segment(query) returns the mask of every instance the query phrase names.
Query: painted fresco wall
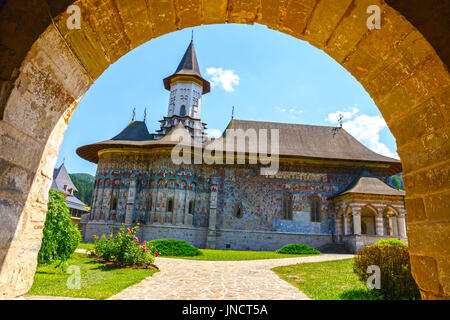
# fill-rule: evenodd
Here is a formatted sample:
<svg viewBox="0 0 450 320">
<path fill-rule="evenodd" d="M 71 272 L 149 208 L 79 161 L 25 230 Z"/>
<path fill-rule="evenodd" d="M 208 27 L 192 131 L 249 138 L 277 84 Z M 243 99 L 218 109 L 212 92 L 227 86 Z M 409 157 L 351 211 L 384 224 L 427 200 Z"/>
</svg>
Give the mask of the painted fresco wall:
<svg viewBox="0 0 450 320">
<path fill-rule="evenodd" d="M 255 165 L 174 165 L 168 156 L 141 154 L 108 153 L 101 156 L 97 170 L 90 220 L 125 223 L 127 209 L 132 211 L 132 222 L 139 222 L 146 225 L 179 225 L 204 228 L 209 226 L 210 177 L 216 177 L 218 181 L 216 229 L 221 230 L 239 230 L 328 235 L 335 233 L 335 223 L 333 210 L 327 202 L 327 198 L 346 187 L 360 173 L 361 167 L 337 166 L 333 167 L 288 165 L 282 166 L 278 174 L 270 178 L 259 175 L 259 168 Z M 282 197 L 287 193 L 292 195 L 292 220 L 282 220 Z M 321 209 L 321 218 L 319 222 L 311 222 L 311 199 L 314 195 L 320 197 Z M 387 183 L 387 171 L 381 168 L 371 172 Z M 242 218 L 235 217 L 235 211 L 238 204 L 242 205 Z M 167 213 L 168 199 L 173 200 L 173 211 Z M 194 212 L 189 214 L 189 201 L 195 201 Z M 132 194 L 134 198 L 130 199 L 130 187 L 134 185 Z"/>
</svg>

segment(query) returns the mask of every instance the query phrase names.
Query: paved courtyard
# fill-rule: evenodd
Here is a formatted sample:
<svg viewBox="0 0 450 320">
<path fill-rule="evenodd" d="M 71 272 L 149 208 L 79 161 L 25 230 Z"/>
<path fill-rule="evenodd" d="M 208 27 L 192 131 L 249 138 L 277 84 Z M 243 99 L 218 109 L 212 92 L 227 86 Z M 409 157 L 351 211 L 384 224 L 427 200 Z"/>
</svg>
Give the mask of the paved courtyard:
<svg viewBox="0 0 450 320">
<path fill-rule="evenodd" d="M 282 280 L 270 269 L 274 267 L 309 262 L 316 262 L 345 259 L 354 257 L 348 254 L 322 254 L 324 255 L 293 258 L 242 261 L 202 261 L 166 258 L 157 258 L 156 263 L 161 271 L 111 297 L 110 299 L 182 299 L 206 300 L 211 299 L 243 299 L 247 300 L 310 299 L 295 287 Z"/>
</svg>

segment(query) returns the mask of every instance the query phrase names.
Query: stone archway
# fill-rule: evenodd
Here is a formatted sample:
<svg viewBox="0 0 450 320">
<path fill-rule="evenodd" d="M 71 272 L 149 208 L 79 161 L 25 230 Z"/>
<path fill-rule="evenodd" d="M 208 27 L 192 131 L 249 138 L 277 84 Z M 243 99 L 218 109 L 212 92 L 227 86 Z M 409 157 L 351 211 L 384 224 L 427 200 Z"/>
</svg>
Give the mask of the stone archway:
<svg viewBox="0 0 450 320">
<path fill-rule="evenodd" d="M 450 294 L 450 247 L 446 241 L 450 233 L 449 210 L 449 118 L 450 78 L 447 66 L 449 62 L 446 14 L 450 6 L 448 1 L 437 2 L 410 1 L 404 6 L 395 0 L 349 0 L 329 1 L 307 0 L 103 0 L 61 1 L 39 0 L 32 1 L 2 0 L 0 4 L 0 60 L 0 226 L 0 294 L 2 298 L 10 298 L 25 293 L 31 286 L 45 218 L 47 194 L 61 141 L 71 115 L 86 91 L 108 66 L 135 47 L 158 36 L 187 27 L 218 23 L 259 23 L 306 41 L 323 50 L 349 71 L 364 87 L 374 100 L 395 137 L 403 166 L 405 187 L 407 192 L 408 234 L 413 272 L 424 298 L 448 298 Z M 374 4 L 381 8 L 382 28 L 370 31 L 366 28 L 367 7 Z M 66 23 L 70 15 L 64 11 L 72 3 L 81 8 L 81 29 L 69 30 Z M 430 26 L 424 17 L 433 22 Z"/>
<path fill-rule="evenodd" d="M 361 209 L 361 234 L 374 235 L 378 234 L 377 233 L 376 226 L 376 217 L 378 214 L 377 209 L 370 205 L 367 205 Z"/>
</svg>

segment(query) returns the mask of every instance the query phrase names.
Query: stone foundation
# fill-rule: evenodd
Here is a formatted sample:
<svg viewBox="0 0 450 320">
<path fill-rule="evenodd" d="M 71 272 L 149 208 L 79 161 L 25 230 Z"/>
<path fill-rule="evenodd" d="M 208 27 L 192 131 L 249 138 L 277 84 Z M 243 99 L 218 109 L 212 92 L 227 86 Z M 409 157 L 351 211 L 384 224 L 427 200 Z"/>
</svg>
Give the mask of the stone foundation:
<svg viewBox="0 0 450 320">
<path fill-rule="evenodd" d="M 235 230 L 219 230 L 215 231 L 215 249 L 223 249 L 253 251 L 273 251 L 282 247 L 287 244 L 296 243 L 301 243 L 316 248 L 332 243 L 332 235 L 324 234 L 303 234 L 276 232 Z M 199 248 L 207 248 L 208 232 L 208 228 L 203 228 L 188 226 L 183 226 L 161 225 L 154 224 L 142 226 L 137 235 L 140 241 L 149 241 L 157 239 L 173 239 L 186 241 Z M 81 224 L 79 229 L 82 229 L 83 241 L 88 242 L 93 242 L 93 235 L 101 236 L 103 234 L 108 235 L 112 232 L 117 233 L 121 225 L 116 223 L 92 222 L 88 224 Z"/>
<path fill-rule="evenodd" d="M 359 249 L 365 247 L 363 246 L 368 246 L 372 245 L 378 241 L 378 240 L 393 239 L 398 239 L 402 241 L 407 244 L 408 244 L 408 239 L 406 238 L 401 238 L 393 236 L 387 236 L 367 235 L 348 235 L 343 237 L 342 241 L 350 252 L 354 253 Z"/>
</svg>

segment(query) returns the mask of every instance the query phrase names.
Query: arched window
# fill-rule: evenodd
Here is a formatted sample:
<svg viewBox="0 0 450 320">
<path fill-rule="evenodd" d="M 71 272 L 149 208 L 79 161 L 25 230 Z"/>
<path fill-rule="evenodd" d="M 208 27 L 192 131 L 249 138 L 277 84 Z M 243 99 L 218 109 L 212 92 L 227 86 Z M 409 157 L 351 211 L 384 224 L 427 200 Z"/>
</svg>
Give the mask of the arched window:
<svg viewBox="0 0 450 320">
<path fill-rule="evenodd" d="M 188 213 L 190 214 L 194 214 L 195 204 L 194 200 L 190 200 L 192 201 L 189 201 Z"/>
<path fill-rule="evenodd" d="M 241 203 L 238 203 L 235 208 L 235 216 L 240 219 L 241 217 L 242 219 L 243 213 L 243 208 Z"/>
<path fill-rule="evenodd" d="M 287 193 L 283 195 L 282 210 L 282 219 L 287 220 L 292 220 L 292 195 L 288 193 Z"/>
<path fill-rule="evenodd" d="M 185 105 L 182 105 L 180 109 L 180 115 L 183 116 L 184 116 L 186 112 L 185 107 Z"/>
<path fill-rule="evenodd" d="M 115 196 L 111 199 L 111 207 L 110 205 L 111 210 L 117 210 L 118 198 L 119 197 Z"/>
<path fill-rule="evenodd" d="M 317 196 L 313 196 L 311 200 L 311 222 L 320 222 L 321 218 L 320 214 L 321 206 L 321 202 L 319 197 Z"/>
<path fill-rule="evenodd" d="M 151 196 L 147 199 L 146 206 L 146 211 L 151 211 L 152 205 L 152 198 Z"/>
<path fill-rule="evenodd" d="M 167 203 L 167 212 L 173 212 L 173 202 L 174 202 L 173 198 L 168 198 Z"/>
</svg>

